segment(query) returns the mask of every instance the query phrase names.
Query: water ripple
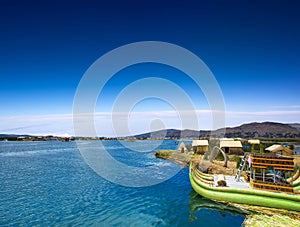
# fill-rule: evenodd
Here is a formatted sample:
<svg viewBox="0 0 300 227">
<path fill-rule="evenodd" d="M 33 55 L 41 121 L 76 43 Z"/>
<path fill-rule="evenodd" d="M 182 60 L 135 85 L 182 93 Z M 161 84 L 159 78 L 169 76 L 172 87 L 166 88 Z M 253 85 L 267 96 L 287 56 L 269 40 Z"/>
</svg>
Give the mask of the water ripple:
<svg viewBox="0 0 300 227">
<path fill-rule="evenodd" d="M 174 177 L 158 185 L 142 188 L 130 188 L 116 185 L 105 180 L 92 171 L 83 160 L 74 143 L 50 142 L 9 142 L 0 145 L 0 226 L 122 226 L 195 226 L 205 223 L 211 226 L 217 226 L 229 224 L 233 226 L 240 226 L 243 221 L 243 216 L 225 212 L 225 216 L 220 215 L 218 210 L 202 209 L 194 212 L 195 218 L 194 222 L 189 222 L 190 212 L 189 205 L 191 188 L 188 177 L 188 168 L 183 169 Z M 109 151 L 125 163 L 146 166 L 174 165 L 167 161 L 156 159 L 148 153 L 128 151 L 114 141 L 107 141 L 107 147 L 118 147 Z M 174 147 L 174 141 L 166 141 L 162 147 Z M 193 206 L 197 208 L 197 199 L 193 199 Z M 85 141 L 95 148 L 96 143 Z M 142 143 L 135 145 L 142 147 Z"/>
</svg>

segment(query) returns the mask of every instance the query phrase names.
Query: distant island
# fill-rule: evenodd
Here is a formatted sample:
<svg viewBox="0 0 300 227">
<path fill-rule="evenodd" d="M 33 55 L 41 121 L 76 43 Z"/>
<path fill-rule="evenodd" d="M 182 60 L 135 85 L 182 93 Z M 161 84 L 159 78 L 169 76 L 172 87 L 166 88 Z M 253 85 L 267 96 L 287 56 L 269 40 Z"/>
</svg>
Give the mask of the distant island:
<svg viewBox="0 0 300 227">
<path fill-rule="evenodd" d="M 50 135 L 42 136 L 28 135 L 20 134 L 22 135 L 12 134 L 0 134 L 0 142 L 1 140 L 4 141 L 59 141 L 68 142 L 72 140 L 75 140 L 75 137 L 67 136 L 56 136 Z"/>
<path fill-rule="evenodd" d="M 273 122 L 264 122 L 260 123 L 254 122 L 245 124 L 235 127 L 229 127 L 221 129 L 210 131 L 212 130 L 193 130 L 187 129 L 183 130 L 175 129 L 169 129 L 161 130 L 134 135 L 123 137 L 107 137 L 99 136 L 101 137 L 67 136 L 55 136 L 51 135 L 41 136 L 26 135 L 8 134 L 0 134 L 0 140 L 17 141 L 40 141 L 57 140 L 61 141 L 84 140 L 125 140 L 132 141 L 136 140 L 157 139 L 180 139 L 182 138 L 187 139 L 208 138 L 212 136 L 216 135 L 225 130 L 224 137 L 231 138 L 253 138 L 276 139 L 281 139 L 296 140 L 300 139 L 300 123 L 289 124 Z"/>
</svg>

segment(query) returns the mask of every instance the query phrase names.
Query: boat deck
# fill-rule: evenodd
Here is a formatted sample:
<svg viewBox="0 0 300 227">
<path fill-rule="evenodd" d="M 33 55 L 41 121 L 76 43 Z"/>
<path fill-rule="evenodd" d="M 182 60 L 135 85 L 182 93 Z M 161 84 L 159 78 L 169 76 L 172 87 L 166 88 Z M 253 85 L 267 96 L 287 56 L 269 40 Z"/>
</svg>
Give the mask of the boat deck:
<svg viewBox="0 0 300 227">
<path fill-rule="evenodd" d="M 239 181 L 237 182 L 235 178 L 235 176 L 229 176 L 225 175 L 225 179 L 226 181 L 227 187 L 234 188 L 248 189 L 253 190 L 253 188 L 251 188 L 249 183 L 245 182 L 243 178 L 241 177 Z M 217 183 L 218 179 L 218 175 L 215 174 L 214 177 L 214 186 L 215 186 L 219 185 Z"/>
</svg>

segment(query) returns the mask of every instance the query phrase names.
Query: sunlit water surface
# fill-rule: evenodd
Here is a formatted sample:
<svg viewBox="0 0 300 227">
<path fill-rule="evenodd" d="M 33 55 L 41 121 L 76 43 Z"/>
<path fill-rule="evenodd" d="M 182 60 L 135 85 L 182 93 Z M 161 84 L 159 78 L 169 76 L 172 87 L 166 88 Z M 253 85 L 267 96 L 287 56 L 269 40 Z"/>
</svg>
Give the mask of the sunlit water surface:
<svg viewBox="0 0 300 227">
<path fill-rule="evenodd" d="M 132 188 L 118 185 L 110 182 L 97 175 L 84 161 L 74 142 L 47 141 L 43 142 L 10 142 L 0 141 L 0 226 L 60 226 L 64 225 L 81 226 L 181 226 L 241 226 L 245 216 L 229 207 L 227 208 L 197 195 L 191 188 L 188 175 L 188 168 L 183 168 L 172 178 L 162 183 L 153 186 Z M 164 165 L 176 165 L 168 161 L 157 159 L 153 155 L 155 151 L 141 152 L 133 151 L 124 147 L 117 141 L 103 141 L 105 146 L 113 157 L 119 161 L 131 166 Z M 138 149 L 143 149 L 152 141 L 137 141 L 135 142 L 126 142 Z M 175 141 L 164 141 L 159 148 L 166 149 L 176 149 Z M 83 141 L 92 148 L 99 145 L 96 141 Z"/>
</svg>

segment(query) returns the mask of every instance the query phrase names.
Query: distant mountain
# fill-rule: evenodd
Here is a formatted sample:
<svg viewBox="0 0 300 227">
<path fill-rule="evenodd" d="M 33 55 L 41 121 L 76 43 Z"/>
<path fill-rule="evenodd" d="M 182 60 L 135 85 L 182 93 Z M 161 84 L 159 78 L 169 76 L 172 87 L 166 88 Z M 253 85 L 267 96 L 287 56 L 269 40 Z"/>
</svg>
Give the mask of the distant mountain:
<svg viewBox="0 0 300 227">
<path fill-rule="evenodd" d="M 225 128 L 226 132 L 224 136 L 230 138 L 234 138 L 238 137 L 243 138 L 300 138 L 300 124 L 292 124 L 292 125 L 280 123 L 270 122 L 265 122 L 261 123 L 253 122 L 255 123 L 250 123 L 235 127 L 229 127 Z M 194 130 L 186 130 L 169 129 L 165 130 L 161 130 L 142 134 L 135 135 L 136 138 L 196 138 L 209 136 L 212 134 L 220 134 L 221 131 L 224 131 L 224 129 L 219 129 L 215 131 L 203 130 L 198 131 Z"/>
<path fill-rule="evenodd" d="M 199 131 L 191 130 L 185 129 L 187 130 L 169 129 L 165 129 L 167 130 L 163 130 L 155 131 L 147 133 L 136 135 L 133 137 L 140 139 L 145 138 L 143 139 L 150 138 L 182 138 L 180 137 L 189 138 L 198 138 L 200 134 L 200 132 Z"/>
<path fill-rule="evenodd" d="M 300 131 L 296 128 L 288 124 L 269 122 L 258 123 L 254 123 L 244 124 L 240 126 L 231 128 L 226 128 L 226 137 L 231 137 L 252 138 L 259 138 L 257 137 L 264 138 L 300 138 Z"/>
<path fill-rule="evenodd" d="M 299 131 L 300 131 L 300 124 L 298 123 L 294 123 L 292 124 L 288 124 L 291 126 L 295 128 Z"/>
<path fill-rule="evenodd" d="M 180 137 L 181 135 L 181 130 L 172 129 L 169 129 L 165 130 L 161 130 L 147 133 L 136 135 L 133 137 L 140 138 L 158 138 L 175 137 Z"/>
</svg>

